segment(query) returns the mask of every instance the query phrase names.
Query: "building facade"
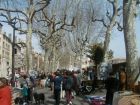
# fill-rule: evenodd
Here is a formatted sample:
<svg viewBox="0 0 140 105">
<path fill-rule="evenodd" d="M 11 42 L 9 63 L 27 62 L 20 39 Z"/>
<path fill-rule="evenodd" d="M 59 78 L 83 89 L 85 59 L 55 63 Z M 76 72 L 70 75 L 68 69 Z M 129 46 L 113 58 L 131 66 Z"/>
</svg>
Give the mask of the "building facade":
<svg viewBox="0 0 140 105">
<path fill-rule="evenodd" d="M 15 70 L 22 71 L 22 70 L 26 70 L 26 58 L 25 60 L 26 52 L 26 47 L 25 43 L 20 41 L 19 43 L 19 41 L 17 42 L 16 43 L 14 47 L 14 55 L 15 53 L 14 60 L 14 66 Z"/>
<path fill-rule="evenodd" d="M 9 34 L 9 38 L 7 35 L 6 37 L 6 33 L 3 33 L 2 30 L 2 25 L 0 22 L 0 77 L 7 77 L 10 71 L 12 60 L 12 44 L 11 39 Z"/>
<path fill-rule="evenodd" d="M 3 26 L 0 22 L 0 77 L 9 77 L 12 73 L 12 42 L 13 44 L 12 39 L 12 35 L 8 35 L 7 37 L 6 33 L 3 33 L 2 30 L 2 26 Z M 15 37 L 14 53 L 14 67 L 15 73 L 24 73 L 24 74 L 28 71 L 26 70 L 27 68 L 26 60 L 27 62 L 26 57 L 26 43 L 23 41 L 16 38 Z M 32 51 L 32 64 L 33 70 L 40 71 L 44 71 L 44 57 L 43 55 L 38 53 L 34 51 Z"/>
</svg>

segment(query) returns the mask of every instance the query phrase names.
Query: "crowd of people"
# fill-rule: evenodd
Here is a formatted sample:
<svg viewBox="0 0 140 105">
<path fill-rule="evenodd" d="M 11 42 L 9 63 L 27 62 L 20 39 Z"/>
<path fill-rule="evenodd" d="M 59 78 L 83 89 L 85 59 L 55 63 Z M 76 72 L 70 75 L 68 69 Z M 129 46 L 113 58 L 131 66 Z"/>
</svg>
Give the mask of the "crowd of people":
<svg viewBox="0 0 140 105">
<path fill-rule="evenodd" d="M 19 88 L 21 91 L 23 103 L 24 102 L 28 104 L 28 103 L 33 101 L 34 96 L 36 92 L 34 91 L 36 87 L 49 87 L 52 92 L 53 90 L 53 96 L 55 100 L 55 105 L 59 105 L 60 103 L 61 98 L 65 98 L 66 102 L 67 105 L 72 105 L 73 94 L 78 95 L 80 91 L 79 91 L 82 81 L 82 76 L 80 72 L 80 71 L 59 70 L 56 71 L 56 72 L 50 73 L 44 74 L 46 73 L 40 73 L 35 77 L 25 75 L 21 75 L 18 79 L 18 83 L 16 80 L 16 87 L 20 87 Z M 118 77 L 116 77 L 116 72 L 111 72 L 110 71 L 109 76 L 105 81 L 105 87 L 107 91 L 106 94 L 106 105 L 112 105 L 113 97 L 114 92 L 119 91 L 123 91 L 125 90 L 127 85 L 126 81 L 127 77 L 125 71 L 123 70 L 122 69 L 119 73 Z M 13 102 L 14 104 L 12 97 L 12 89 L 9 82 L 6 78 L 0 78 L 0 102 L 2 102 L 4 103 L 0 105 L 12 105 Z M 93 84 L 95 83 L 95 73 L 90 69 L 89 68 L 89 72 L 86 74 L 89 75 L 90 80 L 94 81 Z M 45 83 L 44 81 L 42 85 L 42 80 L 45 80 Z M 44 100 L 44 95 L 43 98 Z M 95 86 L 94 84 L 93 86 Z"/>
<path fill-rule="evenodd" d="M 60 103 L 60 99 L 65 97 L 67 105 L 71 105 L 72 103 L 72 97 L 73 99 L 72 93 L 76 93 L 74 94 L 78 95 L 79 88 L 81 83 L 81 75 L 79 71 L 73 72 L 66 70 L 57 70 L 57 71 L 53 73 L 49 73 L 45 74 L 46 73 L 40 73 L 35 77 L 24 75 L 20 75 L 17 79 L 16 77 L 16 82 L 15 82 L 16 89 L 20 90 L 21 95 L 19 95 L 23 98 L 20 98 L 19 96 L 13 100 L 12 101 L 13 95 L 13 88 L 15 88 L 15 87 L 12 88 L 10 84 L 10 79 L 8 82 L 8 79 L 4 78 L 0 78 L 0 102 L 4 102 L 3 103 L 2 105 L 12 105 L 12 103 L 17 103 L 22 102 L 23 104 L 27 104 L 27 105 L 35 99 L 36 89 L 38 87 L 48 87 L 53 91 L 53 95 L 55 100 L 55 105 L 59 105 Z M 42 80 L 45 80 L 44 84 L 42 84 Z M 5 93 L 7 93 L 6 95 L 5 97 Z M 2 101 L 3 100 L 5 101 Z"/>
<path fill-rule="evenodd" d="M 80 86 L 81 84 L 81 78 L 80 74 L 81 76 L 80 72 L 73 72 L 66 70 L 61 71 L 57 70 L 52 76 L 49 76 L 51 81 L 53 84 L 54 97 L 55 101 L 55 105 L 59 105 L 60 103 L 60 99 L 62 98 L 66 98 L 66 101 L 67 105 L 71 105 L 72 103 L 72 98 L 73 98 L 72 94 L 75 93 L 77 95 L 78 95 Z"/>
</svg>

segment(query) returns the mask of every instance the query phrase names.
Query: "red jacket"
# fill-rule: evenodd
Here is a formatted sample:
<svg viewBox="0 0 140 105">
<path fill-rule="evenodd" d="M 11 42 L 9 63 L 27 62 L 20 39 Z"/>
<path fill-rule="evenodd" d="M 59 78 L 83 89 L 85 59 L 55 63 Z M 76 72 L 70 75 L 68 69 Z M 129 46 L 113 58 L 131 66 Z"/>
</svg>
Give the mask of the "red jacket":
<svg viewBox="0 0 140 105">
<path fill-rule="evenodd" d="M 0 88 L 0 105 L 12 105 L 12 95 L 11 91 L 10 86 L 6 86 L 2 88 Z"/>
</svg>

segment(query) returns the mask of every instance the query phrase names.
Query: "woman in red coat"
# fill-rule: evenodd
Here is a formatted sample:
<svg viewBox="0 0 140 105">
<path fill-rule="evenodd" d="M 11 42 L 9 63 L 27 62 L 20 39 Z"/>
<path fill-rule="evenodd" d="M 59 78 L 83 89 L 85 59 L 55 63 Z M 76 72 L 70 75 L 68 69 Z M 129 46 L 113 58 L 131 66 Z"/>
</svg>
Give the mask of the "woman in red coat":
<svg viewBox="0 0 140 105">
<path fill-rule="evenodd" d="M 3 78 L 0 78 L 0 105 L 12 105 L 12 94 L 10 86 L 9 87 L 7 79 Z"/>
</svg>

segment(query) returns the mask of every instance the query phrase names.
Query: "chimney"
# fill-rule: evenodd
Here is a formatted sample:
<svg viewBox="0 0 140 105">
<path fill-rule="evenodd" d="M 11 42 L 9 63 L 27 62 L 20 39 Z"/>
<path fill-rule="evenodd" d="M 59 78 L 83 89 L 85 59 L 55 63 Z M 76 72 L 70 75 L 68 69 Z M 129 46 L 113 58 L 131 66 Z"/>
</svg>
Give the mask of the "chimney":
<svg viewBox="0 0 140 105">
<path fill-rule="evenodd" d="M 2 31 L 2 26 L 3 26 L 0 22 L 0 34 Z"/>
</svg>

